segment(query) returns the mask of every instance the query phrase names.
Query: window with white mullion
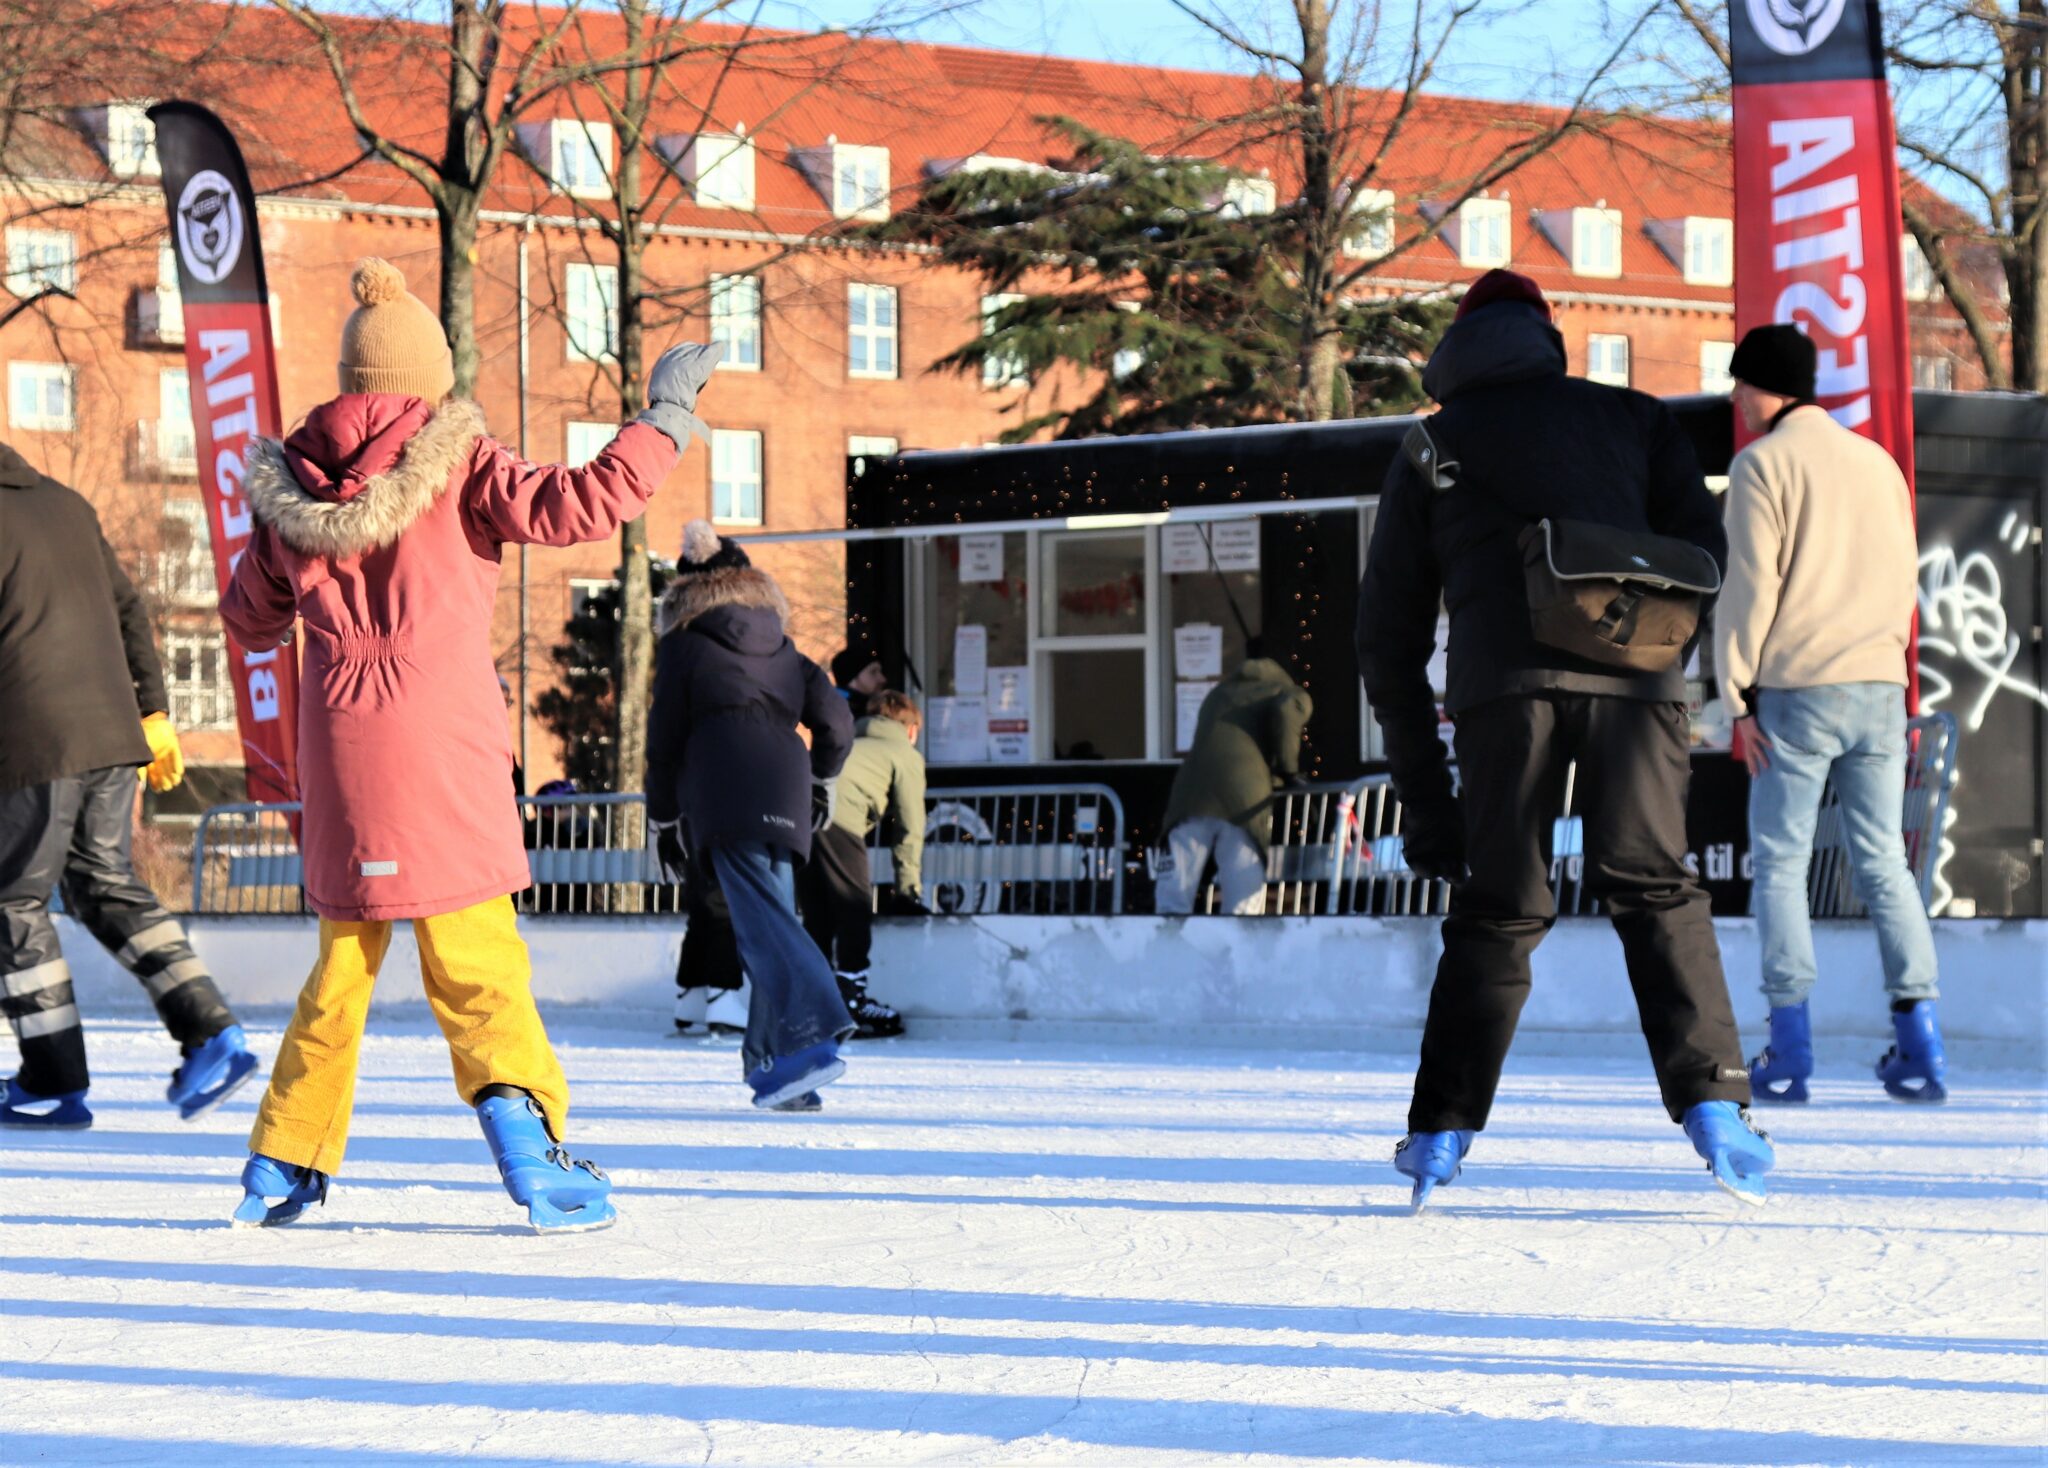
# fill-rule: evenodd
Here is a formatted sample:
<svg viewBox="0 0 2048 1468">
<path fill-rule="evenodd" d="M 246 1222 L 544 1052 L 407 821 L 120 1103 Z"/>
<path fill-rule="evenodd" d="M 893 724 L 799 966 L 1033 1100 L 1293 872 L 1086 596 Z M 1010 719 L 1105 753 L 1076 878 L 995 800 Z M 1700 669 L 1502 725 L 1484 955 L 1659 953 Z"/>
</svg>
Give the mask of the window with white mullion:
<svg viewBox="0 0 2048 1468">
<path fill-rule="evenodd" d="M 757 430 L 714 429 L 712 436 L 712 472 L 711 519 L 718 524 L 747 526 L 764 524 L 763 434 Z"/>
<path fill-rule="evenodd" d="M 618 343 L 617 267 L 571 261 L 565 269 L 565 323 L 569 360 L 615 361 Z"/>
<path fill-rule="evenodd" d="M 848 287 L 848 375 L 859 378 L 893 379 L 898 376 L 898 317 L 896 288 L 888 286 L 854 283 Z"/>
<path fill-rule="evenodd" d="M 757 277 L 740 275 L 715 276 L 710 277 L 709 298 L 712 343 L 725 346 L 725 352 L 717 370 L 760 371 L 762 364 L 762 312 L 760 283 Z"/>
</svg>

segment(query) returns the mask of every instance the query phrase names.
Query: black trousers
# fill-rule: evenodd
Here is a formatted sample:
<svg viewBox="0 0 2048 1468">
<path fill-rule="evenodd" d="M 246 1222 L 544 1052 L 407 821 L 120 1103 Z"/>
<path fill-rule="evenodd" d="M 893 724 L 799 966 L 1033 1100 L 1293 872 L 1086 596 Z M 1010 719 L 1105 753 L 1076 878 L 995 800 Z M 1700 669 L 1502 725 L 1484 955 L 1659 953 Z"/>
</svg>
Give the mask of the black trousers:
<svg viewBox="0 0 2048 1468">
<path fill-rule="evenodd" d="M 1725 1099 L 1747 1106 L 1751 1095 L 1706 893 L 1686 867 L 1685 797 L 1690 773 L 1688 722 L 1683 707 L 1602 696 L 1553 694 L 1495 699 L 1458 717 L 1456 739 L 1471 879 L 1454 893 L 1431 997 L 1409 1122 L 1411 1130 L 1483 1129 L 1531 981 L 1531 956 L 1557 918 L 1549 878 L 1551 833 L 1562 808 L 1567 763 L 1578 760 L 1576 811 L 1584 819 L 1585 884 L 1604 905 L 1616 929 L 1664 1104 L 1675 1122 L 1695 1102 Z"/>
<path fill-rule="evenodd" d="M 811 857 L 798 874 L 799 904 L 806 928 L 837 973 L 862 976 L 869 970 L 874 914 L 872 879 L 866 843 L 859 837 L 833 824 L 813 836 Z"/>
<path fill-rule="evenodd" d="M 746 979 L 729 908 L 709 859 L 698 860 L 693 852 L 686 889 L 686 928 L 680 952 L 676 982 L 679 990 L 698 988 L 729 990 L 741 989 Z"/>
<path fill-rule="evenodd" d="M 134 874 L 131 849 L 132 813 L 138 781 L 132 767 L 113 767 L 0 794 L 0 1003 L 21 1048 L 20 1085 L 37 1096 L 83 1089 L 90 1083 L 83 1037 L 69 973 L 50 914 L 51 897 L 61 883 L 66 908 L 143 984 L 168 1030 L 187 1055 L 235 1021 L 180 925 Z"/>
</svg>

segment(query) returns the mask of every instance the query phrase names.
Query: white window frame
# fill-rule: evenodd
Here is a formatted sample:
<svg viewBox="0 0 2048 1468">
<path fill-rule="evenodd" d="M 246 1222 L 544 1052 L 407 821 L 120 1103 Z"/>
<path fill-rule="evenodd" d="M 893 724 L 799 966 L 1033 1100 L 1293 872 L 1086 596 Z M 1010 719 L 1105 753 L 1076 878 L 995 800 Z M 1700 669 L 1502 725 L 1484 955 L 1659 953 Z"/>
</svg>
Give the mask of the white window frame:
<svg viewBox="0 0 2048 1468">
<path fill-rule="evenodd" d="M 713 344 L 724 344 L 727 350 L 716 371 L 761 372 L 764 353 L 761 286 L 759 277 L 754 275 L 714 275 L 709 276 L 707 294 L 710 319 L 710 339 Z"/>
<path fill-rule="evenodd" d="M 1575 275 L 1602 278 L 1619 278 L 1622 273 L 1623 217 L 1621 210 L 1603 207 L 1581 207 L 1571 210 L 1571 267 Z"/>
<path fill-rule="evenodd" d="M 687 151 L 686 170 L 696 204 L 706 208 L 752 210 L 757 204 L 756 150 L 752 139 L 738 134 L 701 133 L 692 138 Z"/>
<path fill-rule="evenodd" d="M 1954 388 L 1954 359 L 1950 354 L 1937 352 L 1929 354 L 1913 354 L 1910 364 L 1913 387 L 1952 392 Z"/>
<path fill-rule="evenodd" d="M 1514 248 L 1512 207 L 1506 199 L 1472 198 L 1460 205 L 1458 223 L 1458 251 L 1461 264 L 1476 268 L 1504 267 L 1511 261 Z M 1499 250 L 1481 247 L 1492 246 L 1497 232 Z"/>
<path fill-rule="evenodd" d="M 1708 341 L 1700 342 L 1700 392 L 1724 394 L 1732 391 L 1733 379 L 1729 369 L 1735 345 L 1732 341 Z"/>
<path fill-rule="evenodd" d="M 14 295 L 24 299 L 49 286 L 76 293 L 78 282 L 78 254 L 76 237 L 69 231 L 22 226 L 10 226 L 5 229 L 6 269 L 5 286 Z"/>
<path fill-rule="evenodd" d="M 886 146 L 835 144 L 830 148 L 829 198 L 836 218 L 880 221 L 890 218 L 890 151 Z"/>
<path fill-rule="evenodd" d="M 876 435 L 849 435 L 847 439 L 847 453 L 849 458 L 873 457 L 878 458 L 895 457 L 900 451 L 900 440 L 894 436 Z"/>
<path fill-rule="evenodd" d="M 187 730 L 233 727 L 235 719 L 234 679 L 224 634 L 217 630 L 185 628 L 166 631 L 162 639 L 162 659 L 169 712 L 175 725 Z M 189 655 L 194 676 L 180 676 L 180 659 Z M 210 652 L 215 675 L 209 681 L 204 676 L 204 665 Z"/>
<path fill-rule="evenodd" d="M 1732 219 L 1688 215 L 1683 222 L 1681 246 L 1681 266 L 1683 279 L 1687 284 L 1707 286 L 1731 286 L 1734 278 L 1734 231 Z"/>
<path fill-rule="evenodd" d="M 763 432 L 755 429 L 713 429 L 711 450 L 711 520 L 716 525 L 759 526 L 765 523 L 765 445 Z M 721 514 L 721 494 L 729 496 Z"/>
<path fill-rule="evenodd" d="M 153 178 L 162 175 L 157 151 L 153 124 L 147 115 L 147 103 L 110 103 L 105 110 L 103 143 L 109 170 L 119 178 Z"/>
<path fill-rule="evenodd" d="M 195 477 L 197 473 L 196 425 L 193 417 L 188 370 L 183 367 L 159 369 L 159 411 L 155 431 L 155 455 L 157 467 L 169 477 Z"/>
<path fill-rule="evenodd" d="M 1010 357 L 990 357 L 983 361 L 982 380 L 984 388 L 992 390 L 1028 385 L 1029 374 L 1024 365 Z M 982 335 L 989 336 L 991 318 L 1002 309 L 1027 299 L 1023 293 L 1007 292 L 981 296 L 979 315 Z"/>
<path fill-rule="evenodd" d="M 617 266 L 571 261 L 566 266 L 564 281 L 564 323 L 567 358 L 571 361 L 616 361 L 619 329 Z M 588 314 L 594 297 L 605 313 L 602 322 L 593 321 Z M 604 341 L 600 348 L 591 338 L 600 330 Z"/>
<path fill-rule="evenodd" d="M 1587 339 L 1585 376 L 1588 380 L 1622 387 L 1630 386 L 1632 359 L 1630 339 L 1627 335 L 1615 333 L 1590 333 Z M 1619 364 L 1615 365 L 1617 355 Z"/>
<path fill-rule="evenodd" d="M 68 432 L 76 428 L 76 370 L 70 364 L 16 361 L 8 364 L 8 410 L 10 427 L 23 431 Z M 48 390 L 59 383 L 62 389 L 63 405 L 61 413 L 48 412 Z M 27 412 L 21 410 L 31 394 L 35 401 Z"/>
<path fill-rule="evenodd" d="M 173 498 L 164 503 L 164 520 L 181 524 L 186 530 L 184 545 L 173 548 L 167 542 L 160 546 L 156 561 L 155 576 L 157 595 L 166 602 L 186 605 L 211 602 L 217 597 L 218 587 L 214 572 L 208 519 L 205 501 L 195 498 Z"/>
<path fill-rule="evenodd" d="M 1908 232 L 1901 235 L 1902 284 L 1905 301 L 1916 303 L 1925 303 L 1937 300 L 1941 294 L 1941 287 L 1930 260 L 1922 248 L 1916 236 Z"/>
<path fill-rule="evenodd" d="M 564 424 L 564 464 L 570 467 L 581 467 L 592 460 L 607 447 L 620 430 L 620 425 L 614 422 L 571 420 Z"/>
<path fill-rule="evenodd" d="M 603 199 L 611 197 L 615 154 L 613 129 L 609 123 L 585 122 L 574 118 L 553 120 L 548 127 L 548 177 L 555 187 L 572 198 Z M 596 177 L 586 177 L 582 163 L 583 158 L 595 164 Z"/>
<path fill-rule="evenodd" d="M 1270 215 L 1277 209 L 1277 183 L 1267 178 L 1239 175 L 1230 178 L 1225 182 L 1220 211 L 1225 217 L 1242 219 Z"/>
<path fill-rule="evenodd" d="M 1343 253 L 1353 259 L 1373 259 L 1385 257 L 1393 249 L 1395 228 L 1394 211 L 1395 197 L 1392 191 L 1375 189 L 1360 191 L 1352 202 L 1342 243 Z"/>
<path fill-rule="evenodd" d="M 900 375 L 900 301 L 896 286 L 851 281 L 848 286 L 847 364 L 849 378 L 895 381 Z M 877 319 L 886 311 L 886 323 Z M 866 365 L 860 365 L 864 353 Z M 887 362 L 881 365 L 886 352 Z"/>
</svg>

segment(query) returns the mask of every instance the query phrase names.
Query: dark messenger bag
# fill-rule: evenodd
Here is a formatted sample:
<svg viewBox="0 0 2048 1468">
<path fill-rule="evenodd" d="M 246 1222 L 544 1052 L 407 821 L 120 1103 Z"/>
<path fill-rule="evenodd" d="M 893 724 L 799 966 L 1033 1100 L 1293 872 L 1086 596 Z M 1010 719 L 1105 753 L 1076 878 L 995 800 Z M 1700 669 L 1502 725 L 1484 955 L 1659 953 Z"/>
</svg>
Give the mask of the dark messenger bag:
<svg viewBox="0 0 2048 1468">
<path fill-rule="evenodd" d="M 1663 672 L 1677 665 L 1698 629 L 1703 599 L 1720 591 L 1720 569 L 1710 554 L 1687 540 L 1573 520 L 1545 519 L 1524 527 L 1519 537 L 1532 633 L 1537 643 L 1609 666 L 1642 672 Z M 1403 454 L 1435 492 L 1446 492 L 1458 484 L 1459 462 L 1446 456 L 1425 423 L 1417 423 L 1403 440 Z"/>
<path fill-rule="evenodd" d="M 1662 672 L 1677 666 L 1699 626 L 1703 599 L 1720 590 L 1719 568 L 1710 554 L 1688 541 L 1581 521 L 1545 519 L 1525 528 L 1519 536 L 1533 637 L 1542 645 L 1607 665 L 1640 672 Z"/>
</svg>

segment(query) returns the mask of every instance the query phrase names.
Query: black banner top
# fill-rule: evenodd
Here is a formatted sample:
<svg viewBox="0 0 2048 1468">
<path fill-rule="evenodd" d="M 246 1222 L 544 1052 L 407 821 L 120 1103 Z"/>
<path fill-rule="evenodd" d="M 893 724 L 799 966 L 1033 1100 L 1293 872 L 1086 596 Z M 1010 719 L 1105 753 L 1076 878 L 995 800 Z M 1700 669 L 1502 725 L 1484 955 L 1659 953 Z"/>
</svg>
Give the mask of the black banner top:
<svg viewBox="0 0 2048 1468">
<path fill-rule="evenodd" d="M 255 201 L 241 152 L 227 128 L 210 110 L 193 103 L 172 100 L 152 106 L 147 113 L 153 124 L 183 300 L 190 304 L 267 302 L 267 285 L 257 239 Z"/>
<path fill-rule="evenodd" d="M 1810 82 L 1877 80 L 1884 76 L 1878 0 L 1728 0 L 1733 83 L 1738 86 Z"/>
</svg>

